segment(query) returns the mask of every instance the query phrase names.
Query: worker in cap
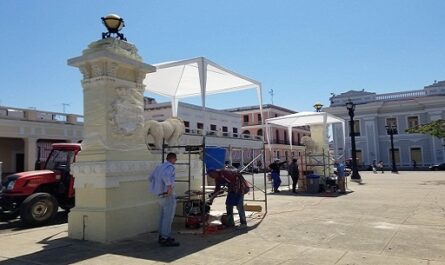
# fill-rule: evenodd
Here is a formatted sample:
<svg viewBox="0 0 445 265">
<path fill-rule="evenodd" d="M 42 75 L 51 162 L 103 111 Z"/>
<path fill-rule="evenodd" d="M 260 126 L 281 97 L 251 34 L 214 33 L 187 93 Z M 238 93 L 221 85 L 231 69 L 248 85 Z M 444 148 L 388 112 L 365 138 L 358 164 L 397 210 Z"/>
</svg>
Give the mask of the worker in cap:
<svg viewBox="0 0 445 265">
<path fill-rule="evenodd" d="M 281 183 L 280 173 L 280 169 L 281 165 L 285 164 L 287 161 L 280 162 L 280 160 L 279 158 L 275 158 L 273 163 L 270 164 L 269 167 L 271 171 L 273 186 L 273 192 L 276 193 L 280 192 L 279 188 Z"/>
</svg>

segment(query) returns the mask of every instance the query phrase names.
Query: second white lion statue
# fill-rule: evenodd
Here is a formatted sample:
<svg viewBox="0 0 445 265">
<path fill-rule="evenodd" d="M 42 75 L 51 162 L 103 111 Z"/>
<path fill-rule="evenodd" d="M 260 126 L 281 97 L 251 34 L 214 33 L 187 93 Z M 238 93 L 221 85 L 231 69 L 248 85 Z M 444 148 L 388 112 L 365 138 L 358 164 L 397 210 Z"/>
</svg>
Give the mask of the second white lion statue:
<svg viewBox="0 0 445 265">
<path fill-rule="evenodd" d="M 162 149 L 163 138 L 168 145 L 169 146 L 177 146 L 179 142 L 180 137 L 185 133 L 185 127 L 183 121 L 179 118 L 173 117 L 159 123 L 157 120 L 151 120 L 145 121 L 145 125 L 146 135 L 148 136 L 150 135 L 153 139 L 153 143 L 157 149 Z"/>
</svg>

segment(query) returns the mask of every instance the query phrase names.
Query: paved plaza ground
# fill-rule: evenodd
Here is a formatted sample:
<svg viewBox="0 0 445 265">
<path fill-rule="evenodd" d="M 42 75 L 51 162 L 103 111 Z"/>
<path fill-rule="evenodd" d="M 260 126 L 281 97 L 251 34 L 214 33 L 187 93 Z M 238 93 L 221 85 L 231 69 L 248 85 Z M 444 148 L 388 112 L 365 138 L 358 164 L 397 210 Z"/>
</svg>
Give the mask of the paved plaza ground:
<svg viewBox="0 0 445 265">
<path fill-rule="evenodd" d="M 39 228 L 13 231 L 0 234 L 0 265 L 9 264 L 209 264 L 386 264 L 416 264 L 445 265 L 445 172 L 409 172 L 377 174 L 362 171 L 363 183 L 348 182 L 350 193 L 339 196 L 311 196 L 295 195 L 286 191 L 268 196 L 269 200 L 269 210 L 264 219 L 249 220 L 249 229 L 245 232 L 227 229 L 217 233 L 204 236 L 188 233 L 174 234 L 182 246 L 175 248 L 162 248 L 156 242 L 157 234 L 153 233 L 144 234 L 137 237 L 109 244 L 86 242 L 67 238 L 67 223 Z"/>
</svg>

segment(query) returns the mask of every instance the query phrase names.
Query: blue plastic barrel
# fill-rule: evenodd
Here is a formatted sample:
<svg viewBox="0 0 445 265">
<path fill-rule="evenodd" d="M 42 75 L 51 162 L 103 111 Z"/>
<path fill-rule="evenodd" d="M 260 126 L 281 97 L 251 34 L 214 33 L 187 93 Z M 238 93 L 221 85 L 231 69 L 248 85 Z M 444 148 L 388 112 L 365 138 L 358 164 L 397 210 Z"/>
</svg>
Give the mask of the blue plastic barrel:
<svg viewBox="0 0 445 265">
<path fill-rule="evenodd" d="M 206 147 L 205 150 L 205 155 L 204 162 L 206 166 L 207 171 L 212 170 L 219 169 L 223 169 L 225 165 L 225 161 L 226 151 L 224 148 L 218 147 Z"/>
<path fill-rule="evenodd" d="M 310 193 L 318 193 L 319 191 L 319 181 L 320 177 L 319 175 L 311 174 L 307 176 L 307 191 Z"/>
</svg>

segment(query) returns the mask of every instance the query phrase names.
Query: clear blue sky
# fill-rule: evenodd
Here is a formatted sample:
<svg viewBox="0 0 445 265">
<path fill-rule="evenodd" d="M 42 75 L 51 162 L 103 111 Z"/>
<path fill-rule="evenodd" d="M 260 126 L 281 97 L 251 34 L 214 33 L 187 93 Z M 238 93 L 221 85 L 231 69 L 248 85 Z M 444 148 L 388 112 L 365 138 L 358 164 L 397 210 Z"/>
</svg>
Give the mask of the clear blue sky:
<svg viewBox="0 0 445 265">
<path fill-rule="evenodd" d="M 67 58 L 77 57 L 88 44 L 101 38 L 101 32 L 105 31 L 99 17 L 113 12 L 124 18 L 126 25 L 123 31 L 128 40 L 136 45 L 145 62 L 150 64 L 202 56 L 239 73 L 262 82 L 264 103 L 271 103 L 269 89 L 274 89 L 274 104 L 298 111 L 312 110 L 312 105 L 318 101 L 328 106 L 330 92 L 338 94 L 353 89 L 382 93 L 420 89 L 436 80 L 445 80 L 445 1 L 422 0 L 320 1 L 287 1 L 231 0 L 173 1 L 165 0 L 147 1 L 108 1 L 78 0 L 74 1 L 42 0 L 36 1 L 14 0 L 1 0 L 0 5 L 0 15 L 2 23 L 0 48 L 1 52 L 0 69 L 0 105 L 24 108 L 34 107 L 44 110 L 62 112 L 62 103 L 67 103 L 66 112 L 83 114 L 83 98 L 79 70 L 66 65 Z M 208 107 L 227 108 L 258 104 L 254 90 L 240 93 L 208 97 Z"/>
</svg>

